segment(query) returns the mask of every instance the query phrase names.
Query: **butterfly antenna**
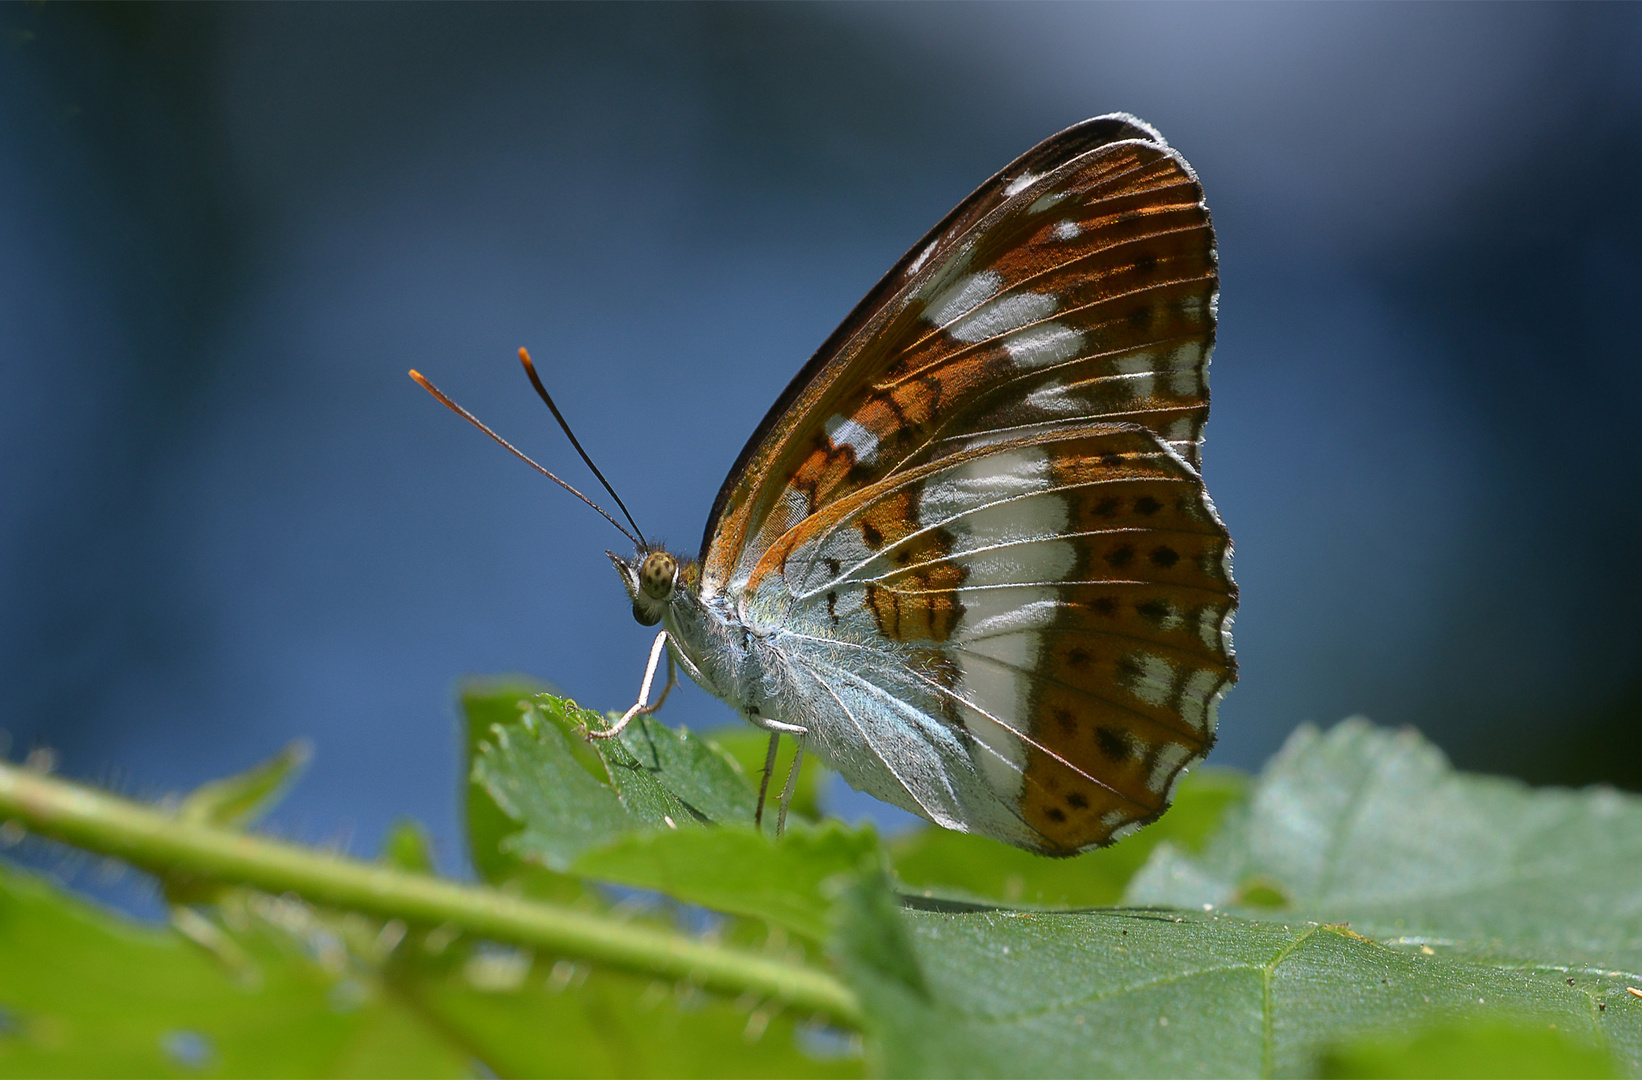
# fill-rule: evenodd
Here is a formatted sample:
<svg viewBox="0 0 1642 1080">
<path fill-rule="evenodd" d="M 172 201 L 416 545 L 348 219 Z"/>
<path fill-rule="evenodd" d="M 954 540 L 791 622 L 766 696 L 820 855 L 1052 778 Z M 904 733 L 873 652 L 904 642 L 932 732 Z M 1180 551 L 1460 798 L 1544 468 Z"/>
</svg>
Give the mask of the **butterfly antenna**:
<svg viewBox="0 0 1642 1080">
<path fill-rule="evenodd" d="M 634 532 L 642 539 L 642 533 L 633 517 L 614 489 L 583 448 L 542 382 L 526 349 L 521 347 L 519 351 L 519 357 L 534 388 L 547 406 L 576 451 L 614 501 L 632 526 Z"/>
<path fill-rule="evenodd" d="M 468 421 L 504 448 L 584 502 L 602 516 L 638 547 L 645 546 L 641 537 L 636 537 L 604 510 L 578 490 L 527 456 L 447 396 L 417 371 L 413 369 L 409 371 L 410 377 L 444 405 Z"/>
</svg>

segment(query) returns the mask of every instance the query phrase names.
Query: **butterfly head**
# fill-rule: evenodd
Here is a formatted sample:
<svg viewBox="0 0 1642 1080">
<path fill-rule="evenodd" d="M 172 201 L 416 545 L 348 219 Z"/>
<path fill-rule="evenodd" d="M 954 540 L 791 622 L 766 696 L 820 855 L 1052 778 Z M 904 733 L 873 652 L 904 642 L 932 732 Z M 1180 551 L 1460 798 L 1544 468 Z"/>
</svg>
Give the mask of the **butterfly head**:
<svg viewBox="0 0 1642 1080">
<path fill-rule="evenodd" d="M 621 576 L 632 603 L 634 618 L 644 626 L 656 625 L 680 588 L 687 587 L 694 576 L 695 563 L 685 563 L 658 546 L 648 549 L 642 548 L 629 558 L 606 552 Z"/>
</svg>

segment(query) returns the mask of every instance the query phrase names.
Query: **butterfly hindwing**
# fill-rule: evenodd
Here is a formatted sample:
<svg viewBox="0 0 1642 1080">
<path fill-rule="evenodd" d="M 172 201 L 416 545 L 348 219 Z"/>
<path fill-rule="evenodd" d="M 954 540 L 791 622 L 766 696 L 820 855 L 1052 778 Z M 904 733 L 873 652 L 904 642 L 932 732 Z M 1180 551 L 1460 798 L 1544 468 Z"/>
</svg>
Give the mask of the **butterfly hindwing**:
<svg viewBox="0 0 1642 1080">
<path fill-rule="evenodd" d="M 1213 740 L 1215 702 L 1234 674 L 1227 630 L 1233 605 L 1227 532 L 1204 496 L 1196 472 L 1150 431 L 1133 425 L 1087 425 L 964 450 L 839 499 L 784 535 L 752 575 L 767 617 L 802 632 L 792 656 L 833 670 L 830 680 L 875 683 L 897 711 L 893 733 L 946 731 L 967 749 L 959 764 L 975 774 L 966 785 L 950 759 L 939 782 L 963 790 L 961 821 L 1012 814 L 1016 844 L 1063 854 L 1108 841 L 1117 830 L 1160 814 L 1178 771 L 1204 754 Z M 942 793 L 917 790 L 929 769 L 899 776 L 923 809 Z"/>
</svg>

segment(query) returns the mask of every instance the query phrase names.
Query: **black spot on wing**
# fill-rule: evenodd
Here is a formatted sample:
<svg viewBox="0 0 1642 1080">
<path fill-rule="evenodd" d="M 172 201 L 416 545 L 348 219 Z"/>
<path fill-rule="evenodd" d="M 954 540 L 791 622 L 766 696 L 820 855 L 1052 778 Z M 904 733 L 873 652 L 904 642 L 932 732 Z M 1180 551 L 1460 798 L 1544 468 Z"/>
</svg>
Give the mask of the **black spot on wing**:
<svg viewBox="0 0 1642 1080">
<path fill-rule="evenodd" d="M 1133 755 L 1132 746 L 1119 730 L 1108 726 L 1097 727 L 1095 735 L 1101 753 L 1112 762 L 1120 764 L 1128 760 Z"/>
<path fill-rule="evenodd" d="M 1174 613 L 1173 607 L 1165 600 L 1155 598 L 1136 605 L 1136 611 L 1141 617 L 1154 624 L 1160 624 L 1169 619 Z"/>
</svg>

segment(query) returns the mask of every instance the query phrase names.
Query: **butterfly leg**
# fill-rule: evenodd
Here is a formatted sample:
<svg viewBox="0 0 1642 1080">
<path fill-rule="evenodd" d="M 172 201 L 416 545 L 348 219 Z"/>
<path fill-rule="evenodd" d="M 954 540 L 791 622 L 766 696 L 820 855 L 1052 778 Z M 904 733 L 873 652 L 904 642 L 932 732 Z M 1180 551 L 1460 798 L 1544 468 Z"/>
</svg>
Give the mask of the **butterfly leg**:
<svg viewBox="0 0 1642 1080">
<path fill-rule="evenodd" d="M 755 813 L 755 829 L 761 831 L 762 817 L 766 801 L 769 783 L 775 764 L 781 732 L 772 732 L 770 738 L 760 785 Z"/>
<path fill-rule="evenodd" d="M 797 739 L 794 757 L 790 767 L 788 777 L 784 786 L 779 807 L 776 831 L 777 838 L 782 834 L 790 804 L 795 793 L 804 751 L 802 739 Z"/>
<path fill-rule="evenodd" d="M 671 690 L 677 683 L 676 672 L 671 652 L 667 651 L 668 679 L 656 701 L 647 703 L 655 674 L 666 645 L 668 635 L 665 630 L 659 633 L 651 649 L 638 700 L 612 727 L 602 730 L 587 730 L 588 737 L 602 739 L 615 737 L 620 734 L 635 716 L 652 714 L 660 708 Z"/>
<path fill-rule="evenodd" d="M 744 714 L 747 720 L 755 726 L 771 733 L 755 814 L 755 826 L 761 827 L 763 809 L 765 805 L 770 777 L 773 772 L 780 734 L 791 734 L 800 738 L 808 734 L 808 728 L 798 725 L 790 724 L 759 715 L 755 711 Z M 790 797 L 790 790 L 783 801 L 777 832 L 778 836 L 785 818 L 786 802 Z M 798 754 L 802 754 L 802 746 L 800 742 Z M 788 789 L 793 785 L 789 778 Z"/>
</svg>

